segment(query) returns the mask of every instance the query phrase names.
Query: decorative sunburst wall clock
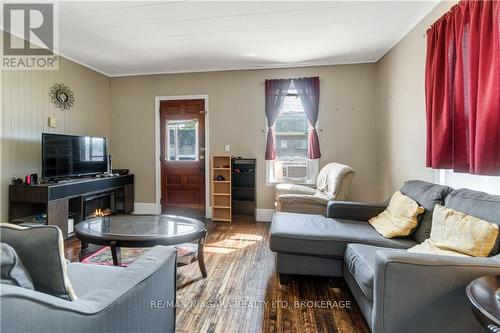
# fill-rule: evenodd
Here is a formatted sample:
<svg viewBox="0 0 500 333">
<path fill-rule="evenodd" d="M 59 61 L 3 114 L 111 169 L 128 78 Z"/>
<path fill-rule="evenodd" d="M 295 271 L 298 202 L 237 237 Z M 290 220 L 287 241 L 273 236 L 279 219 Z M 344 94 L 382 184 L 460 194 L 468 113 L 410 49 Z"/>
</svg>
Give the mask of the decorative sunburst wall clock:
<svg viewBox="0 0 500 333">
<path fill-rule="evenodd" d="M 75 99 L 73 93 L 69 87 L 60 83 L 56 83 L 51 89 L 49 94 L 51 98 L 52 103 L 54 103 L 56 107 L 62 110 L 68 110 L 74 105 Z"/>
</svg>

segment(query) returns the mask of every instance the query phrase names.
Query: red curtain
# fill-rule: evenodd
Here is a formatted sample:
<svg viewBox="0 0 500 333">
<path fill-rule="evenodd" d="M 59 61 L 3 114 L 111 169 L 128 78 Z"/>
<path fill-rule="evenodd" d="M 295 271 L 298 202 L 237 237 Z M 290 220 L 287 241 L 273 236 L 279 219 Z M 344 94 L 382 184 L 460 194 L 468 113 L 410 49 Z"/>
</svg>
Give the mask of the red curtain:
<svg viewBox="0 0 500 333">
<path fill-rule="evenodd" d="M 427 136 L 427 167 L 443 169 L 452 169 L 457 172 L 465 172 L 473 174 L 500 175 L 500 1 L 462 1 L 430 27 L 427 34 L 427 53 L 425 86 L 426 92 Z"/>
</svg>

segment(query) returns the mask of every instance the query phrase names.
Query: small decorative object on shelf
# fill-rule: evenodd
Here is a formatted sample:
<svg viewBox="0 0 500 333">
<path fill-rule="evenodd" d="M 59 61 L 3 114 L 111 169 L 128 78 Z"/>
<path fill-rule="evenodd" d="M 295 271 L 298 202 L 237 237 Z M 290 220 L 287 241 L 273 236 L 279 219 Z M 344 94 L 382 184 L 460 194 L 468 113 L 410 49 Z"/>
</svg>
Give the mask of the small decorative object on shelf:
<svg viewBox="0 0 500 333">
<path fill-rule="evenodd" d="M 12 223 L 26 226 L 39 225 L 46 225 L 47 223 L 47 214 L 45 213 L 39 213 L 34 215 L 15 219 L 10 222 Z"/>
<path fill-rule="evenodd" d="M 231 205 L 232 201 L 231 186 L 232 181 L 231 164 L 231 156 L 227 155 L 214 155 L 212 158 L 212 218 L 213 221 L 227 222 L 231 222 L 232 218 L 232 210 Z"/>
<path fill-rule="evenodd" d="M 12 185 L 19 185 L 23 184 L 23 180 L 21 178 L 13 177 L 15 176 L 11 177 L 11 181 Z"/>
<path fill-rule="evenodd" d="M 60 83 L 56 83 L 51 89 L 49 94 L 51 98 L 51 102 L 55 104 L 56 107 L 62 110 L 69 110 L 74 104 L 75 99 L 72 92 L 69 87 Z"/>
</svg>

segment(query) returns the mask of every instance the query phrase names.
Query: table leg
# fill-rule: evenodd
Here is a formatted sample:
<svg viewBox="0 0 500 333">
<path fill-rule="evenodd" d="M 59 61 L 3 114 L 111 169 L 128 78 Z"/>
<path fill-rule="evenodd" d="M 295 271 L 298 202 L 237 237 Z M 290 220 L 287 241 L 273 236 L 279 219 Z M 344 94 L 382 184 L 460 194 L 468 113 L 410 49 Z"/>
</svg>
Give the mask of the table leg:
<svg viewBox="0 0 500 333">
<path fill-rule="evenodd" d="M 198 262 L 200 270 L 204 279 L 205 277 L 206 279 L 207 275 L 206 268 L 204 260 L 204 246 L 206 237 L 206 233 L 204 236 L 199 239 L 198 244 Z"/>
<path fill-rule="evenodd" d="M 79 256 L 79 261 L 82 261 L 86 256 L 86 254 L 88 250 L 89 244 L 85 241 L 81 240 L 81 246 Z"/>
<path fill-rule="evenodd" d="M 114 241 L 110 243 L 110 247 L 112 255 L 113 263 L 114 266 L 121 266 L 121 252 L 120 247 L 116 246 L 116 241 L 115 243 Z"/>
</svg>

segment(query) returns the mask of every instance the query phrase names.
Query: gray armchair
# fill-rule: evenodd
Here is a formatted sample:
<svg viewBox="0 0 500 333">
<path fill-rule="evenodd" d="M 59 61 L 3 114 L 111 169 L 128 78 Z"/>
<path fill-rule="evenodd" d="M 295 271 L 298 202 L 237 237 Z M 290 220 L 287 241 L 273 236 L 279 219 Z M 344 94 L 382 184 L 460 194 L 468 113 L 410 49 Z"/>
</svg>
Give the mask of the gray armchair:
<svg viewBox="0 0 500 333">
<path fill-rule="evenodd" d="M 1 332 L 8 332 L 38 333 L 93 332 L 175 332 L 176 262 L 176 251 L 169 247 L 157 246 L 127 268 L 75 263 L 68 264 L 68 276 L 78 297 L 77 301 L 68 301 L 43 293 L 7 284 L 1 284 Z"/>
<path fill-rule="evenodd" d="M 318 176 L 316 187 L 314 188 L 306 186 L 286 183 L 276 185 L 275 189 L 276 205 L 277 211 L 310 214 L 317 214 L 326 216 L 327 212 L 327 205 L 329 200 L 346 200 L 349 189 L 355 174 L 352 168 L 346 165 L 332 162 L 323 167 Z"/>
</svg>

